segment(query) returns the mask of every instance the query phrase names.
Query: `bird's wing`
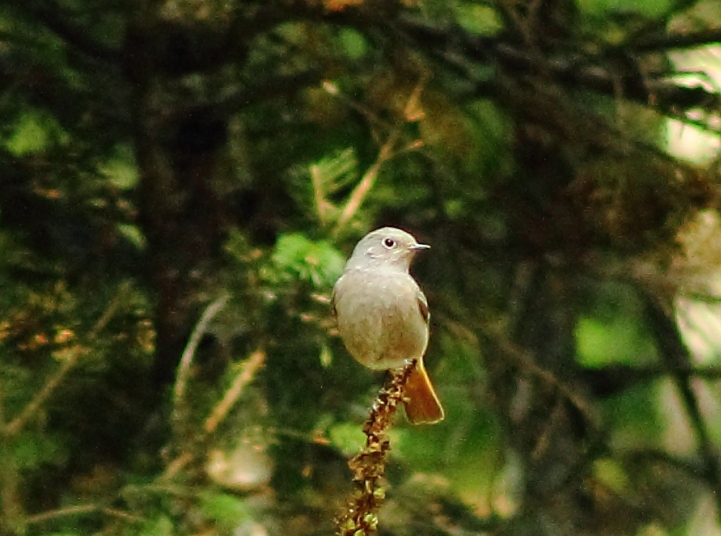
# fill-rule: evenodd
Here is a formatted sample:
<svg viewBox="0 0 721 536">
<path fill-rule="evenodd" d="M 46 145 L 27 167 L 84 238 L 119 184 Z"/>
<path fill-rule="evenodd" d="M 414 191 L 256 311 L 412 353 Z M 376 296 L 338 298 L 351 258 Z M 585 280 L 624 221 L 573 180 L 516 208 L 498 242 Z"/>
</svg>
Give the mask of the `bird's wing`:
<svg viewBox="0 0 721 536">
<path fill-rule="evenodd" d="M 417 296 L 417 300 L 420 312 L 425 322 L 428 323 L 430 318 L 430 313 L 428 304 L 427 299 L 423 292 L 419 288 L 416 294 Z"/>
<path fill-rule="evenodd" d="M 336 298 L 336 289 L 338 285 L 339 279 L 334 286 L 332 292 L 330 301 L 330 305 L 332 314 L 333 317 L 337 319 Z"/>
</svg>

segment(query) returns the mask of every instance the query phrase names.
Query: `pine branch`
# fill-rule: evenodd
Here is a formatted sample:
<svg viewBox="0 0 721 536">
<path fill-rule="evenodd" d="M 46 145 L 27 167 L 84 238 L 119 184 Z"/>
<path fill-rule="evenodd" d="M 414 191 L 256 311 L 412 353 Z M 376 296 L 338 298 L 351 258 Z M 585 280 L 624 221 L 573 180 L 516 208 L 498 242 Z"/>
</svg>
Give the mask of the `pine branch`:
<svg viewBox="0 0 721 536">
<path fill-rule="evenodd" d="M 172 422 L 177 426 L 183 424 L 183 416 L 185 408 L 185 397 L 186 387 L 189 380 L 192 362 L 193 362 L 196 350 L 212 319 L 223 309 L 229 298 L 229 295 L 223 295 L 215 300 L 209 305 L 206 308 L 195 327 L 183 352 L 179 365 L 173 392 L 173 415 Z"/>
<path fill-rule="evenodd" d="M 402 369 L 389 371 L 390 375 L 387 386 L 380 391 L 369 417 L 365 423 L 363 430 L 367 438 L 365 448 L 348 462 L 353 474 L 353 480 L 356 486 L 356 490 L 343 513 L 336 520 L 337 536 L 365 536 L 376 533 L 378 522 L 377 513 L 385 497 L 385 490 L 380 482 L 384 475 L 387 457 L 391 447 L 387 431 L 391 425 L 393 417 L 398 407 L 403 401 L 404 386 L 409 375 L 417 363 L 413 361 Z"/>
<path fill-rule="evenodd" d="M 405 17 L 391 23 L 384 23 L 389 27 L 386 31 L 394 28 L 415 48 L 424 52 L 450 70 L 457 73 L 465 67 L 465 75 L 473 81 L 472 71 L 477 69 L 478 65 L 494 65 L 518 79 L 541 72 L 547 77 L 569 87 L 586 89 L 615 98 L 620 97 L 647 105 L 652 103 L 664 109 L 685 109 L 699 107 L 712 110 L 720 101 L 719 95 L 700 87 L 682 87 L 667 79 L 671 72 L 657 73 L 651 76 L 641 72 L 633 58 L 625 57 L 626 61 L 620 61 L 612 54 L 587 56 L 574 52 L 544 56 L 509 41 L 505 35 L 491 37 L 472 35 L 460 28 L 435 25 Z M 651 46 L 632 44 L 630 52 L 652 51 Z M 715 32 L 702 35 L 697 34 L 697 42 L 718 37 Z M 679 37 L 678 46 L 672 46 L 675 41 L 668 39 L 669 48 L 681 48 L 682 41 Z M 487 94 L 486 82 L 479 81 Z M 694 41 L 688 37 L 689 47 Z"/>
</svg>

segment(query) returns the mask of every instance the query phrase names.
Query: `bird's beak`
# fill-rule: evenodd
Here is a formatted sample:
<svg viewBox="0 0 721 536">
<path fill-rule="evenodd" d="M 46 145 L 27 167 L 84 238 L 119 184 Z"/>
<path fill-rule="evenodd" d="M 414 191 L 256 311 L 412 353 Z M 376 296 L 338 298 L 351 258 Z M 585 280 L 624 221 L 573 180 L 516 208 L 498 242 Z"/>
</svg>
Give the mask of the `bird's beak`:
<svg viewBox="0 0 721 536">
<path fill-rule="evenodd" d="M 431 246 L 426 244 L 421 244 L 417 243 L 413 245 L 409 248 L 413 251 L 416 251 L 430 249 Z"/>
</svg>

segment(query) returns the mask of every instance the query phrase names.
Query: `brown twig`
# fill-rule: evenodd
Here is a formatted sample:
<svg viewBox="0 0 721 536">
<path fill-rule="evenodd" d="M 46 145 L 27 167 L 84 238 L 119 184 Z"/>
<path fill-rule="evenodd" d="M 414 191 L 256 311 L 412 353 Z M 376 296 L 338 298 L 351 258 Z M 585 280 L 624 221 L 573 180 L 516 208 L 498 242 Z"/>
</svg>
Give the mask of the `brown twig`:
<svg viewBox="0 0 721 536">
<path fill-rule="evenodd" d="M 167 481 L 171 480 L 182 470 L 195 460 L 195 455 L 188 451 L 186 451 L 177 456 L 169 463 L 167 465 L 163 473 L 158 480 L 161 481 Z"/>
<path fill-rule="evenodd" d="M 375 161 L 365 173 L 357 185 L 352 192 L 339 217 L 333 234 L 338 234 L 353 217 L 359 209 L 368 194 L 375 183 L 381 168 L 393 155 L 393 151 L 400 134 L 400 129 L 397 128 L 392 132 L 387 141 L 383 144 Z"/>
<path fill-rule="evenodd" d="M 350 195 L 336 223 L 333 234 L 337 235 L 353 217 L 359 209 L 378 178 L 380 170 L 385 163 L 399 154 L 408 151 L 416 150 L 422 146 L 422 142 L 417 140 L 396 151 L 402 131 L 403 123 L 393 126 L 387 139 L 383 144 L 375 161 L 365 173 Z M 420 120 L 424 114 L 421 104 L 421 93 L 429 75 L 428 73 L 424 73 L 407 99 L 403 112 L 403 118 L 410 123 Z M 351 101 L 345 100 L 349 105 L 372 121 L 378 121 L 377 117 L 370 111 Z M 332 95 L 340 98 L 340 94 L 336 86 L 326 81 L 322 87 Z"/>
<path fill-rule="evenodd" d="M 124 511 L 93 504 L 78 505 L 44 512 L 25 518 L 24 522 L 28 525 L 37 524 L 62 517 L 65 517 L 97 512 L 101 513 L 107 516 L 119 518 L 131 522 L 139 522 L 143 519 L 135 516 Z"/>
<path fill-rule="evenodd" d="M 328 204 L 326 200 L 321 178 L 321 167 L 315 164 L 310 167 L 310 173 L 314 195 L 314 201 L 316 206 L 316 210 L 321 226 L 325 226 L 327 220 Z"/>
<path fill-rule="evenodd" d="M 388 453 L 391 447 L 387 431 L 399 404 L 404 401 L 404 388 L 406 381 L 417 362 L 413 361 L 402 369 L 391 370 L 387 386 L 380 391 L 363 429 L 367 438 L 365 448 L 348 462 L 353 474 L 353 481 L 356 485 L 356 489 L 344 512 L 336 520 L 337 536 L 365 536 L 376 533 L 378 524 L 377 513 L 385 497 L 385 491 L 379 480 L 384 476 Z"/>
<path fill-rule="evenodd" d="M 203 429 L 197 436 L 192 444 L 196 445 L 207 439 L 227 416 L 242 394 L 245 388 L 253 379 L 266 360 L 266 354 L 264 350 L 258 349 L 245 360 L 239 372 L 221 400 L 213 409 L 204 422 Z M 161 478 L 163 480 L 169 480 L 194 461 L 196 457 L 192 451 L 186 450 L 177 455 L 167 466 Z"/>
<path fill-rule="evenodd" d="M 262 349 L 258 349 L 245 360 L 240 371 L 220 402 L 214 408 L 206 420 L 203 427 L 204 431 L 209 434 L 214 432 L 218 426 L 225 418 L 231 409 L 239 399 L 244 389 L 253 379 L 265 361 L 266 355 Z"/>
<path fill-rule="evenodd" d="M 23 409 L 18 416 L 5 427 L 4 434 L 5 438 L 10 438 L 20 433 L 32 417 L 49 398 L 63 381 L 65 377 L 75 366 L 79 360 L 80 352 L 73 352 L 68 358 L 63 361 L 59 369 L 48 379 L 43 387 Z"/>
</svg>

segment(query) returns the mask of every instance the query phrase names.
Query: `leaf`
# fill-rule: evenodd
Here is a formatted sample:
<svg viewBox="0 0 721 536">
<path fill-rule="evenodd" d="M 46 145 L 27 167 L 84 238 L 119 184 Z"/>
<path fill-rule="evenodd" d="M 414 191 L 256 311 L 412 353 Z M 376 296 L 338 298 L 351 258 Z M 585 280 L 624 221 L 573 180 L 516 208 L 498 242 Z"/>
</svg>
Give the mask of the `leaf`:
<svg viewBox="0 0 721 536">
<path fill-rule="evenodd" d="M 135 246 L 139 249 L 145 249 L 147 243 L 145 237 L 139 227 L 135 225 L 129 224 L 117 224 L 117 230 Z"/>
<path fill-rule="evenodd" d="M 331 427 L 328 431 L 328 435 L 331 442 L 332 446 L 339 450 L 344 456 L 351 456 L 357 454 L 364 445 L 365 437 L 359 425 L 348 422 L 342 422 Z"/>
<path fill-rule="evenodd" d="M 321 344 L 321 350 L 319 358 L 321 365 L 325 368 L 331 367 L 333 360 L 333 354 L 330 348 L 327 344 Z"/>
<path fill-rule="evenodd" d="M 368 47 L 367 43 L 362 34 L 352 29 L 346 28 L 340 30 L 339 36 L 343 50 L 350 59 L 358 59 L 366 54 Z"/>
<path fill-rule="evenodd" d="M 462 3 L 457 7 L 459 25 L 465 29 L 471 32 L 482 35 L 494 35 L 503 30 L 503 22 L 496 9 L 490 6 L 474 4 Z"/>
<path fill-rule="evenodd" d="M 39 152 L 49 147 L 52 143 L 57 142 L 66 137 L 62 129 L 55 119 L 38 111 L 30 110 L 20 116 L 13 128 L 13 132 L 5 144 L 7 148 L 13 155 L 18 156 Z"/>
<path fill-rule="evenodd" d="M 642 302 L 632 289 L 625 285 L 613 283 L 605 283 L 596 286 L 586 309 L 577 322 L 575 333 L 578 360 L 584 366 L 592 368 L 602 367 L 609 364 L 628 364 L 637 366 L 654 361 L 657 354 L 653 339 L 649 334 L 644 319 Z"/>
<path fill-rule="evenodd" d="M 232 528 L 247 520 L 252 519 L 251 513 L 244 500 L 232 495 L 224 493 L 217 493 L 212 491 L 201 494 L 201 508 L 204 514 L 208 519 L 228 528 Z"/>
<path fill-rule="evenodd" d="M 41 434 L 33 432 L 24 432 L 15 440 L 13 457 L 18 468 L 28 470 L 34 469 L 44 464 L 53 465 L 62 465 L 66 459 L 68 454 L 61 442 L 49 434 Z"/>
<path fill-rule="evenodd" d="M 175 533 L 172 520 L 168 516 L 162 515 L 157 518 L 150 520 L 142 527 L 140 531 L 136 533 L 139 536 L 173 536 Z"/>
<path fill-rule="evenodd" d="M 129 189 L 135 186 L 139 177 L 135 160 L 131 148 L 125 145 L 119 145 L 116 150 L 116 154 L 101 165 L 99 170 L 116 187 L 122 189 Z"/>
</svg>

